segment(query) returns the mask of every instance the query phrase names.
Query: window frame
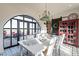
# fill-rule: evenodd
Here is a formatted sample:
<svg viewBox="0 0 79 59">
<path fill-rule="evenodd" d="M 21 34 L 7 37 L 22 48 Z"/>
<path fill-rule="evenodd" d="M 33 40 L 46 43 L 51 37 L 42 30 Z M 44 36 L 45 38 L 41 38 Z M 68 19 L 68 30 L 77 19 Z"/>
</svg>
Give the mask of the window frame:
<svg viewBox="0 0 79 59">
<path fill-rule="evenodd" d="M 24 36 L 26 35 L 24 34 L 25 28 L 24 27 L 25 26 L 24 23 L 27 23 L 27 28 L 26 29 L 27 29 L 27 35 L 29 35 L 30 34 L 30 30 L 32 30 L 32 35 L 35 35 L 36 36 L 36 34 L 33 34 L 33 30 L 34 30 L 34 32 L 36 32 L 36 30 L 40 30 L 41 31 L 41 28 L 38 22 L 37 22 L 37 20 L 30 16 L 27 15 L 18 15 L 11 18 L 10 20 L 7 21 L 3 26 L 3 32 L 4 32 L 4 29 L 10 29 L 10 39 L 11 39 L 10 41 L 10 45 L 11 45 L 10 47 L 4 47 L 5 50 L 6 48 L 10 48 L 10 47 L 17 46 L 18 45 L 18 42 L 20 38 L 19 38 L 19 31 L 21 28 L 19 28 L 19 24 L 20 22 L 23 22 L 23 28 L 22 28 L 23 29 L 23 40 L 24 40 Z M 14 45 L 12 46 L 12 29 L 16 29 L 17 30 L 17 35 L 18 35 L 18 37 L 17 37 L 17 45 Z M 12 28 L 12 20 L 17 20 L 17 28 Z M 7 22 L 10 21 L 10 28 L 4 28 L 5 25 L 6 25 Z M 22 16 L 23 17 L 23 20 L 20 20 L 20 19 L 16 19 L 14 17 L 17 17 L 17 16 Z M 31 21 L 26 21 L 24 19 L 26 17 L 32 20 L 32 22 Z M 29 28 L 30 25 L 29 24 L 32 23 L 32 28 Z M 36 24 L 38 24 L 39 25 L 39 28 L 36 28 Z M 3 35 L 3 46 L 4 46 L 4 35 Z M 33 24 L 35 24 L 34 28 L 33 28 Z M 33 20 L 36 21 L 36 22 L 33 22 Z M 4 34 L 4 33 L 3 33 Z"/>
</svg>

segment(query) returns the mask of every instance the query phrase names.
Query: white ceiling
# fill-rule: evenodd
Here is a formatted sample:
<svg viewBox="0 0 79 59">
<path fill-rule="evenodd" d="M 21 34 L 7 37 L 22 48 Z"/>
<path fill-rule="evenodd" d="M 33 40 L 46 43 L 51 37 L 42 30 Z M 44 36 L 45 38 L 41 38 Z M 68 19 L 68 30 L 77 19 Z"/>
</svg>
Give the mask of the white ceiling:
<svg viewBox="0 0 79 59">
<path fill-rule="evenodd" d="M 6 21 L 7 21 L 12 17 L 18 15 L 22 15 L 23 14 L 31 16 L 35 18 L 40 24 L 43 29 L 45 27 L 42 21 L 38 20 L 40 19 L 39 16 L 40 15 L 42 14 L 45 9 L 45 4 L 43 3 L 27 3 L 23 4 L 25 3 L 19 4 L 21 3 L 17 4 L 19 3 L 14 4 L 16 3 L 11 4 L 13 3 L 8 4 L 10 3 L 7 4 L 3 3 L 5 4 L 0 4 L 0 25 L 2 25 L 6 23 Z M 49 3 L 48 5 L 47 3 L 47 8 L 51 13 L 52 16 L 53 14 L 52 18 L 57 18 L 61 16 L 65 16 L 70 14 L 72 12 L 77 12 L 79 15 L 79 4 L 78 3 L 74 4 L 70 3 L 71 4 L 65 3 L 66 4 L 62 3 L 64 4 L 60 3 Z"/>
<path fill-rule="evenodd" d="M 14 4 L 10 3 L 8 4 L 0 4 L 0 9 L 4 10 L 5 8 L 8 9 L 12 8 L 15 9 L 22 10 L 26 10 L 27 9 L 31 11 L 32 10 L 33 11 L 38 15 L 40 15 L 42 12 L 43 14 L 43 12 L 46 8 L 45 7 L 45 3 L 15 3 L 17 4 L 13 3 Z M 47 10 L 49 10 L 50 11 L 52 15 L 56 15 L 66 11 L 72 10 L 79 9 L 79 4 L 77 3 L 47 3 Z"/>
<path fill-rule="evenodd" d="M 48 3 L 47 5 L 47 9 L 52 12 L 57 13 L 59 13 L 65 10 L 72 9 L 78 7 L 79 7 L 79 4 L 77 3 Z M 17 7 L 21 8 L 19 7 L 23 8 L 21 7 L 25 8 L 34 9 L 36 11 L 41 11 L 45 10 L 45 4 L 43 3 L 21 3 L 23 4 L 17 3 L 19 4 L 15 3 L 17 4 L 13 3 L 14 4 L 9 3 L 11 4 L 0 4 L 0 6 L 3 6 L 1 7 L 6 6 L 4 7 L 8 6 Z"/>
</svg>

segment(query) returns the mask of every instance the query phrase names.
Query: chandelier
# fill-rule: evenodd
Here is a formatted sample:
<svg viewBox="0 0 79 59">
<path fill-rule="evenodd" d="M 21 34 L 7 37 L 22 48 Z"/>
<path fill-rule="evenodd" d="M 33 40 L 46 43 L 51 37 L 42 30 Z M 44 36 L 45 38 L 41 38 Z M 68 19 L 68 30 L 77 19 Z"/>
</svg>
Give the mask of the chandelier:
<svg viewBox="0 0 79 59">
<path fill-rule="evenodd" d="M 40 17 L 40 20 L 43 21 L 50 21 L 50 13 L 47 9 L 47 3 L 45 3 L 45 9 L 43 13 Z"/>
</svg>

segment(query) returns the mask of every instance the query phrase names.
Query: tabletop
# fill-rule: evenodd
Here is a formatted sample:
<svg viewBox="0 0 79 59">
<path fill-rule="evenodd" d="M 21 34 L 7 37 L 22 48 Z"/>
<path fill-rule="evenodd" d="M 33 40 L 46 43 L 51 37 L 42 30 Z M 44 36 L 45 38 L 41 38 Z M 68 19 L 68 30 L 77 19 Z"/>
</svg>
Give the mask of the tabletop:
<svg viewBox="0 0 79 59">
<path fill-rule="evenodd" d="M 23 40 L 18 42 L 20 45 L 28 50 L 33 54 L 36 55 L 34 54 L 38 54 L 36 53 L 43 49 L 43 45 L 38 43 L 37 41 L 33 39 L 34 40 Z"/>
</svg>

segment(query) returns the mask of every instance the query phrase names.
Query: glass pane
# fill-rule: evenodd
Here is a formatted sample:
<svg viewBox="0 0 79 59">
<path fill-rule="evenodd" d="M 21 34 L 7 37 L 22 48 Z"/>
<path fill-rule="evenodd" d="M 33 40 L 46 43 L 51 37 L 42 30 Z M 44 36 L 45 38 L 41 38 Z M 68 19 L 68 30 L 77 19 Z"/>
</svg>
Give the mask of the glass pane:
<svg viewBox="0 0 79 59">
<path fill-rule="evenodd" d="M 17 43 L 17 29 L 12 29 L 12 45 L 16 45 Z"/>
<path fill-rule="evenodd" d="M 32 19 L 26 18 L 23 19 L 26 21 L 31 21 L 32 23 Z"/>
<path fill-rule="evenodd" d="M 36 20 L 33 20 L 33 22 L 36 22 Z"/>
<path fill-rule="evenodd" d="M 30 23 L 30 28 L 32 28 L 32 23 Z"/>
<path fill-rule="evenodd" d="M 23 41 L 23 29 L 20 29 L 20 35 L 19 33 L 20 37 L 19 35 L 21 41 L 22 39 Z"/>
<path fill-rule="evenodd" d="M 4 39 L 5 38 L 9 38 L 10 36 L 10 29 L 4 29 L 3 34 Z"/>
<path fill-rule="evenodd" d="M 32 34 L 32 29 L 28 30 L 31 32 L 28 34 Z"/>
<path fill-rule="evenodd" d="M 27 37 L 27 29 L 25 29 L 24 32 L 24 39 L 28 38 Z"/>
<path fill-rule="evenodd" d="M 27 35 L 27 29 L 24 30 L 24 35 Z"/>
<path fill-rule="evenodd" d="M 23 29 L 20 29 L 20 33 L 19 31 L 21 37 L 22 35 L 23 37 Z"/>
<path fill-rule="evenodd" d="M 35 28 L 35 24 L 33 22 L 33 28 Z"/>
<path fill-rule="evenodd" d="M 24 23 L 24 28 L 27 28 L 27 23 Z"/>
<path fill-rule="evenodd" d="M 10 28 L 10 19 L 4 26 L 4 28 Z"/>
<path fill-rule="evenodd" d="M 38 33 L 38 30 L 36 30 L 36 33 Z"/>
<path fill-rule="evenodd" d="M 20 22 L 20 28 L 23 28 L 23 22 Z"/>
<path fill-rule="evenodd" d="M 19 16 L 17 16 L 13 18 L 16 19 L 23 20 L 23 17 Z"/>
<path fill-rule="evenodd" d="M 3 42 L 4 46 L 5 47 L 7 47 L 11 46 L 10 41 L 11 43 L 10 39 L 11 41 L 10 36 L 10 29 L 4 29 L 3 33 L 4 43 Z"/>
<path fill-rule="evenodd" d="M 33 28 L 33 34 L 35 34 L 35 30 Z"/>
<path fill-rule="evenodd" d="M 4 41 L 4 47 L 8 47 L 11 46 L 10 41 L 11 43 L 10 39 L 11 40 L 10 38 L 5 38 Z"/>
<path fill-rule="evenodd" d="M 17 37 L 17 29 L 12 29 L 12 37 Z"/>
<path fill-rule="evenodd" d="M 12 20 L 12 28 L 17 28 L 17 20 Z"/>
<path fill-rule="evenodd" d="M 18 41 L 17 43 L 17 37 L 12 37 L 12 45 L 17 45 Z"/>
</svg>

